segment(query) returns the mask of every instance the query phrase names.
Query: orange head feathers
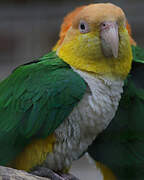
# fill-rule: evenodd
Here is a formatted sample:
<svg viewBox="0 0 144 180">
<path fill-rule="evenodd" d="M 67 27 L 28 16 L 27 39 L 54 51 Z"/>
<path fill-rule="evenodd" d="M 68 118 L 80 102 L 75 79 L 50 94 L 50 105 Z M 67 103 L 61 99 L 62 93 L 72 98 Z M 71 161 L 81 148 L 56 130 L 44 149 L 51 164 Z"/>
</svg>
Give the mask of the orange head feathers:
<svg viewBox="0 0 144 180">
<path fill-rule="evenodd" d="M 54 48 L 55 51 L 59 46 L 60 46 L 64 39 L 69 28 L 71 27 L 72 23 L 73 20 L 75 16 L 77 16 L 80 11 L 86 7 L 86 4 L 85 6 L 81 6 L 76 8 L 71 12 L 67 14 L 64 18 L 63 23 L 61 25 L 61 29 L 59 35 L 59 39 Z M 136 45 L 136 43 L 134 39 L 132 37 L 132 32 L 130 24 L 129 25 L 128 21 L 126 21 L 126 27 L 128 31 L 130 38 L 130 42 L 132 45 Z"/>
</svg>

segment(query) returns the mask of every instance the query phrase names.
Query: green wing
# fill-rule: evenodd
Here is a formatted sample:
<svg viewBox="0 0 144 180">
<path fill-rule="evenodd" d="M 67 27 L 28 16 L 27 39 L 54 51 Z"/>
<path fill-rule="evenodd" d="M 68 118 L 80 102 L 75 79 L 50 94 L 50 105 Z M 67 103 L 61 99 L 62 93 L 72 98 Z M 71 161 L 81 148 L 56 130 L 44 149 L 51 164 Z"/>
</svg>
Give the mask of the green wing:
<svg viewBox="0 0 144 180">
<path fill-rule="evenodd" d="M 44 138 L 54 132 L 54 131 L 70 113 L 80 100 L 85 92 L 86 85 L 83 79 L 76 73 L 71 69 L 69 65 L 64 62 L 57 56 L 54 51 L 37 60 L 21 66 L 15 69 L 11 75 L 6 79 L 0 83 L 0 165 L 5 165 L 11 161 L 32 139 L 37 138 Z"/>
<path fill-rule="evenodd" d="M 109 167 L 114 173 L 119 180 L 144 180 L 144 49 L 137 47 L 132 46 L 133 54 L 133 66 L 130 75 L 125 82 L 124 91 L 118 110 L 115 117 L 112 121 L 107 129 L 102 133 L 96 139 L 92 146 L 89 147 L 88 151 L 92 157 L 96 160 L 101 162 Z"/>
</svg>

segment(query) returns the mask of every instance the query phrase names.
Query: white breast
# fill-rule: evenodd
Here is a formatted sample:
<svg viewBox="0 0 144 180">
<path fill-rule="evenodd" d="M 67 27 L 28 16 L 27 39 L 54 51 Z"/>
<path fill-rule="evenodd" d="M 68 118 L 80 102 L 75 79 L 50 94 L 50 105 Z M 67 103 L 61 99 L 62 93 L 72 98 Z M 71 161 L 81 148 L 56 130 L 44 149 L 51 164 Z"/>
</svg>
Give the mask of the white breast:
<svg viewBox="0 0 144 180">
<path fill-rule="evenodd" d="M 46 160 L 45 165 L 52 169 L 57 170 L 61 170 L 65 167 L 69 167 L 72 161 L 77 159 L 86 151 L 88 146 L 92 143 L 96 136 L 106 128 L 114 116 L 117 109 L 120 98 L 123 91 L 122 86 L 123 88 L 123 81 L 119 79 L 113 80 L 102 77 L 95 76 L 85 72 L 78 70 L 74 70 L 85 80 L 88 85 L 87 91 L 82 99 L 79 103 L 73 110 L 69 116 L 61 125 L 55 132 L 56 133 L 57 141 L 54 147 L 54 152 L 48 155 Z"/>
</svg>

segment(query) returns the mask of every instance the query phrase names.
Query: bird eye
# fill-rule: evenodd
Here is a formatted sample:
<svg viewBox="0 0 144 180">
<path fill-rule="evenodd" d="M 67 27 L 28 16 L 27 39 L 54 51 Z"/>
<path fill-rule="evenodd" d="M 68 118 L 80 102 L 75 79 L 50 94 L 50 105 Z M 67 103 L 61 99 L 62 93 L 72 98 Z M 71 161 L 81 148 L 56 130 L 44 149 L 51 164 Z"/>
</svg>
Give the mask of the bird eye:
<svg viewBox="0 0 144 180">
<path fill-rule="evenodd" d="M 107 25 L 104 23 L 102 23 L 102 26 L 105 27 Z"/>
<path fill-rule="evenodd" d="M 79 24 L 79 31 L 82 33 L 88 33 L 90 30 L 88 23 L 82 20 L 81 20 Z"/>
<path fill-rule="evenodd" d="M 85 24 L 81 23 L 80 25 L 80 29 L 83 30 L 85 30 Z"/>
</svg>

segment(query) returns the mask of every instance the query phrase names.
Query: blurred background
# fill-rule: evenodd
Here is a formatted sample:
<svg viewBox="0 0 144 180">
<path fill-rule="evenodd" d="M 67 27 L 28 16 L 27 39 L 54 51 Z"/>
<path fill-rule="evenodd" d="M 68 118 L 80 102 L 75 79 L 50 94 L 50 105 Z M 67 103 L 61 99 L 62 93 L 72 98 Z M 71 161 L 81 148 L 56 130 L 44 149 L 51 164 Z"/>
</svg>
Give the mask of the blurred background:
<svg viewBox="0 0 144 180">
<path fill-rule="evenodd" d="M 91 3 L 102 2 L 111 2 L 121 7 L 125 12 L 130 23 L 132 27 L 133 36 L 137 43 L 142 47 L 144 47 L 144 0 L 108 0 L 110 1 L 102 0 L 0 0 L 0 79 L 2 79 L 6 76 L 17 66 L 26 62 L 30 61 L 47 53 L 51 49 L 58 39 L 59 28 L 64 16 L 70 11 L 72 11 L 75 7 Z M 94 174 L 95 168 L 92 164 L 89 166 L 85 158 L 73 165 L 72 172 L 82 178 L 80 180 L 88 180 L 86 179 L 94 180 Z"/>
</svg>

